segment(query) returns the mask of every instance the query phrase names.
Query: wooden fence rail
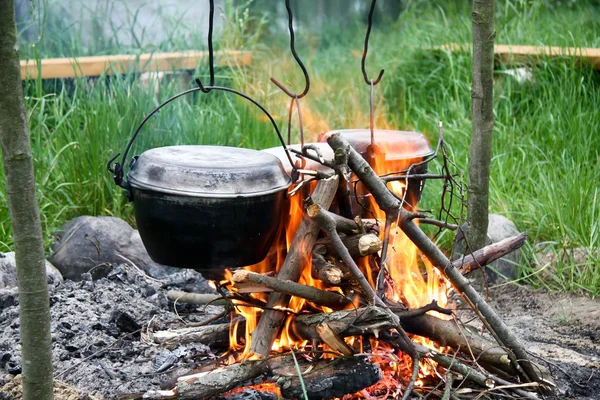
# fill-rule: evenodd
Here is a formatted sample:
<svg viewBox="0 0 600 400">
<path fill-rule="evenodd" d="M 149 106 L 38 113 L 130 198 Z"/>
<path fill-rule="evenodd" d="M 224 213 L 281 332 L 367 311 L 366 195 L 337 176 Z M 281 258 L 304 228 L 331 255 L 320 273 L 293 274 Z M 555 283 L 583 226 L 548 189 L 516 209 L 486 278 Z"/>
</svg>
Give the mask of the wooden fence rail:
<svg viewBox="0 0 600 400">
<path fill-rule="evenodd" d="M 33 60 L 21 60 L 21 80 L 36 79 L 41 72 L 42 79 L 72 78 L 83 76 L 99 76 L 105 73 L 109 75 L 114 74 L 123 74 L 131 72 L 165 71 L 180 70 L 194 70 L 209 54 L 205 51 L 188 51 L 184 52 L 160 53 L 149 53 L 137 55 L 125 55 L 93 56 L 70 58 L 41 59 L 39 64 Z M 252 64 L 252 53 L 245 51 L 234 51 L 229 50 L 215 52 L 215 66 L 240 66 Z"/>
<path fill-rule="evenodd" d="M 503 64 L 511 66 L 518 65 L 529 65 L 537 63 L 542 57 L 562 57 L 575 58 L 577 63 L 587 63 L 595 69 L 600 70 L 600 48 L 581 48 L 567 47 L 545 46 L 507 45 L 499 44 L 495 45 L 494 52 L 497 60 Z M 457 44 L 453 43 L 431 48 L 437 50 L 443 50 L 452 52 L 471 51 L 471 46 L 466 44 Z"/>
</svg>

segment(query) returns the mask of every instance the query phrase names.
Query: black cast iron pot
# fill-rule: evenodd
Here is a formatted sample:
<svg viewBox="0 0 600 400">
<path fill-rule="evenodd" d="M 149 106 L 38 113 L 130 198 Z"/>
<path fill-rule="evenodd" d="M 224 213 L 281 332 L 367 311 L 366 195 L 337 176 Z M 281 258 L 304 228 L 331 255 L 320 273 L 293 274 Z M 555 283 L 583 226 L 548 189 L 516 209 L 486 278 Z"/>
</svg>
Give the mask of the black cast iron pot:
<svg viewBox="0 0 600 400">
<path fill-rule="evenodd" d="M 292 183 L 277 157 L 255 150 L 217 146 L 172 146 L 152 149 L 141 154 L 133 164 L 128 179 L 131 200 L 134 204 L 135 217 L 142 240 L 151 258 L 160 264 L 203 271 L 251 265 L 261 261 L 265 258 L 274 239 L 284 210 L 286 190 Z"/>
</svg>

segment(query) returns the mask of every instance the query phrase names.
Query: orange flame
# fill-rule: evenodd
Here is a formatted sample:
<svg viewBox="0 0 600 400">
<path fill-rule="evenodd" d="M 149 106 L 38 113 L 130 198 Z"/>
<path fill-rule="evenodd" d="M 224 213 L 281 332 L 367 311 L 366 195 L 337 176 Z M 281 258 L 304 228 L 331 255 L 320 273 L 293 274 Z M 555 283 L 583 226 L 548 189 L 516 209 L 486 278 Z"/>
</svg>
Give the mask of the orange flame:
<svg viewBox="0 0 600 400">
<path fill-rule="evenodd" d="M 436 299 L 441 307 L 447 306 L 447 284 L 436 269 L 426 260 L 420 258 L 417 247 L 394 224 L 391 231 L 386 264 L 391 279 L 386 291 L 387 296 L 412 308 L 421 307 Z M 409 356 L 395 351 L 387 344 L 372 338 L 370 340 L 372 361 L 380 363 L 384 377 L 378 384 L 345 398 L 367 398 L 373 395 L 381 396 L 386 393 L 388 398 L 396 398 L 410 378 L 412 365 Z M 289 211 L 281 236 L 264 262 L 244 268 L 251 271 L 262 273 L 278 271 L 282 266 L 304 214 L 303 191 L 290 198 Z M 315 90 L 325 90 L 326 84 L 322 81 L 311 90 L 312 95 L 301 100 L 306 143 L 328 129 L 328 123 L 335 120 L 335 111 L 328 111 L 315 105 Z M 259 308 L 238 306 L 236 311 L 247 319 L 243 343 L 238 343 L 238 323 L 232 323 L 230 338 L 231 351 L 236 351 L 243 350 L 236 360 L 250 358 L 251 335 L 262 312 Z M 384 143 L 378 143 L 379 150 L 369 162 L 378 175 L 405 170 L 411 161 L 385 156 L 394 150 L 386 147 Z M 292 348 L 304 348 L 309 343 L 295 335 L 292 328 L 294 316 L 290 314 L 273 346 L 271 351 L 282 351 Z M 298 313 L 308 309 L 313 312 L 332 312 L 330 308 L 317 306 L 293 295 L 287 309 L 293 313 Z M 313 279 L 311 275 L 311 256 L 302 268 L 299 283 L 327 290 L 321 281 Z M 378 274 L 366 257 L 359 260 L 359 266 L 371 284 L 375 288 L 374 276 Z M 377 104 L 374 124 L 379 128 L 389 129 L 385 109 Z M 361 126 L 369 118 L 359 112 L 350 113 L 351 120 L 345 120 L 344 125 Z M 436 364 L 421 362 L 419 378 L 435 375 Z M 290 100 L 283 96 L 270 96 L 268 101 L 275 104 L 268 104 L 269 108 L 281 108 L 287 110 L 287 105 L 282 104 Z M 405 181 L 393 181 L 388 184 L 390 189 L 400 196 L 404 196 L 407 189 Z M 379 221 L 385 221 L 385 215 L 371 198 L 368 206 Z M 363 337 L 346 338 L 346 342 L 363 352 Z M 355 96 L 348 94 L 347 100 L 355 110 L 365 109 Z M 422 338 L 414 338 L 425 346 L 442 350 L 429 340 Z M 250 295 L 265 301 L 267 297 L 263 292 Z M 416 205 L 417 198 L 405 198 L 411 207 Z M 302 250 L 310 255 L 313 249 L 306 248 Z M 267 391 L 277 392 L 276 387 Z M 438 315 L 444 319 L 448 316 Z M 321 349 L 327 350 L 324 344 Z"/>
</svg>

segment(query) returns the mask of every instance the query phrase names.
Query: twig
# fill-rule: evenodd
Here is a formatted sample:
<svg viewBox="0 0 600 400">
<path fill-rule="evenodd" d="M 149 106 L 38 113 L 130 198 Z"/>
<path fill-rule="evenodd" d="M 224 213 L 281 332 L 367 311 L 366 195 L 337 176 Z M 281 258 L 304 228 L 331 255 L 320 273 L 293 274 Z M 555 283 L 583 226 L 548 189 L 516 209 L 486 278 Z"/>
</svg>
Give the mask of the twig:
<svg viewBox="0 0 600 400">
<path fill-rule="evenodd" d="M 453 314 L 452 310 L 441 307 L 438 305 L 437 300 L 433 300 L 432 302 L 426 305 L 419 308 L 413 309 L 408 310 L 396 311 L 392 305 L 391 309 L 402 319 L 414 318 L 415 317 L 420 316 L 430 311 L 436 311 L 443 314 L 447 315 L 451 315 Z"/>
<path fill-rule="evenodd" d="M 412 392 L 418 377 L 419 369 L 419 363 L 421 358 L 421 354 L 417 353 L 415 357 L 411 357 L 412 359 L 412 372 L 411 377 L 409 383 L 406 388 L 402 400 L 408 400 Z"/>
<path fill-rule="evenodd" d="M 450 230 L 456 230 L 460 227 L 456 224 L 452 224 L 444 221 L 440 221 L 432 218 L 428 218 L 424 216 L 418 216 L 414 218 L 418 220 L 420 224 L 427 224 L 432 225 Z"/>
<path fill-rule="evenodd" d="M 453 378 L 453 374 L 452 374 L 449 369 L 446 375 L 445 389 L 441 400 L 450 400 L 451 392 L 452 394 Z"/>
</svg>

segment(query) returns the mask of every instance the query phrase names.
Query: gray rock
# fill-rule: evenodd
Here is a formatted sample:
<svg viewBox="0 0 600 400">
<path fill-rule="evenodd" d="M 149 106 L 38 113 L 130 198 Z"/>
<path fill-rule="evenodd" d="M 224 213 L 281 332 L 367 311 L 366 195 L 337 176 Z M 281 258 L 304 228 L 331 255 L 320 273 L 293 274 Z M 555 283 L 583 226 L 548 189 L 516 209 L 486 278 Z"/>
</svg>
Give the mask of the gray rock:
<svg viewBox="0 0 600 400">
<path fill-rule="evenodd" d="M 489 284 L 494 284 L 507 280 L 516 279 L 517 267 L 521 261 L 522 253 L 520 249 L 511 253 L 500 259 L 493 262 L 484 268 L 487 280 Z M 495 214 L 490 214 L 489 219 L 487 244 L 495 243 L 506 238 L 516 235 L 520 233 L 513 222 L 504 216 Z M 465 248 L 464 238 L 461 231 L 459 230 L 455 239 L 454 250 L 454 261 L 464 254 Z M 469 275 L 475 278 L 479 277 L 481 272 L 475 271 Z M 466 231 L 466 224 L 463 224 L 462 231 Z"/>
<path fill-rule="evenodd" d="M 7 253 L 0 253 L 0 289 L 6 288 L 17 287 L 15 252 L 9 252 Z M 46 261 L 46 272 L 49 285 L 50 284 L 55 284 L 63 282 L 63 277 L 58 269 L 53 266 L 50 262 Z"/>
<path fill-rule="evenodd" d="M 82 216 L 74 219 L 65 224 L 60 230 L 51 246 L 53 253 L 49 260 L 61 271 L 64 278 L 78 281 L 82 279 L 82 274 L 89 273 L 96 279 L 107 276 L 113 266 L 124 263 L 133 264 L 151 276 L 160 279 L 173 272 L 178 270 L 155 263 L 149 256 L 143 244 L 138 231 L 134 229 L 126 222 L 118 218 L 106 216 L 98 217 Z"/>
</svg>

